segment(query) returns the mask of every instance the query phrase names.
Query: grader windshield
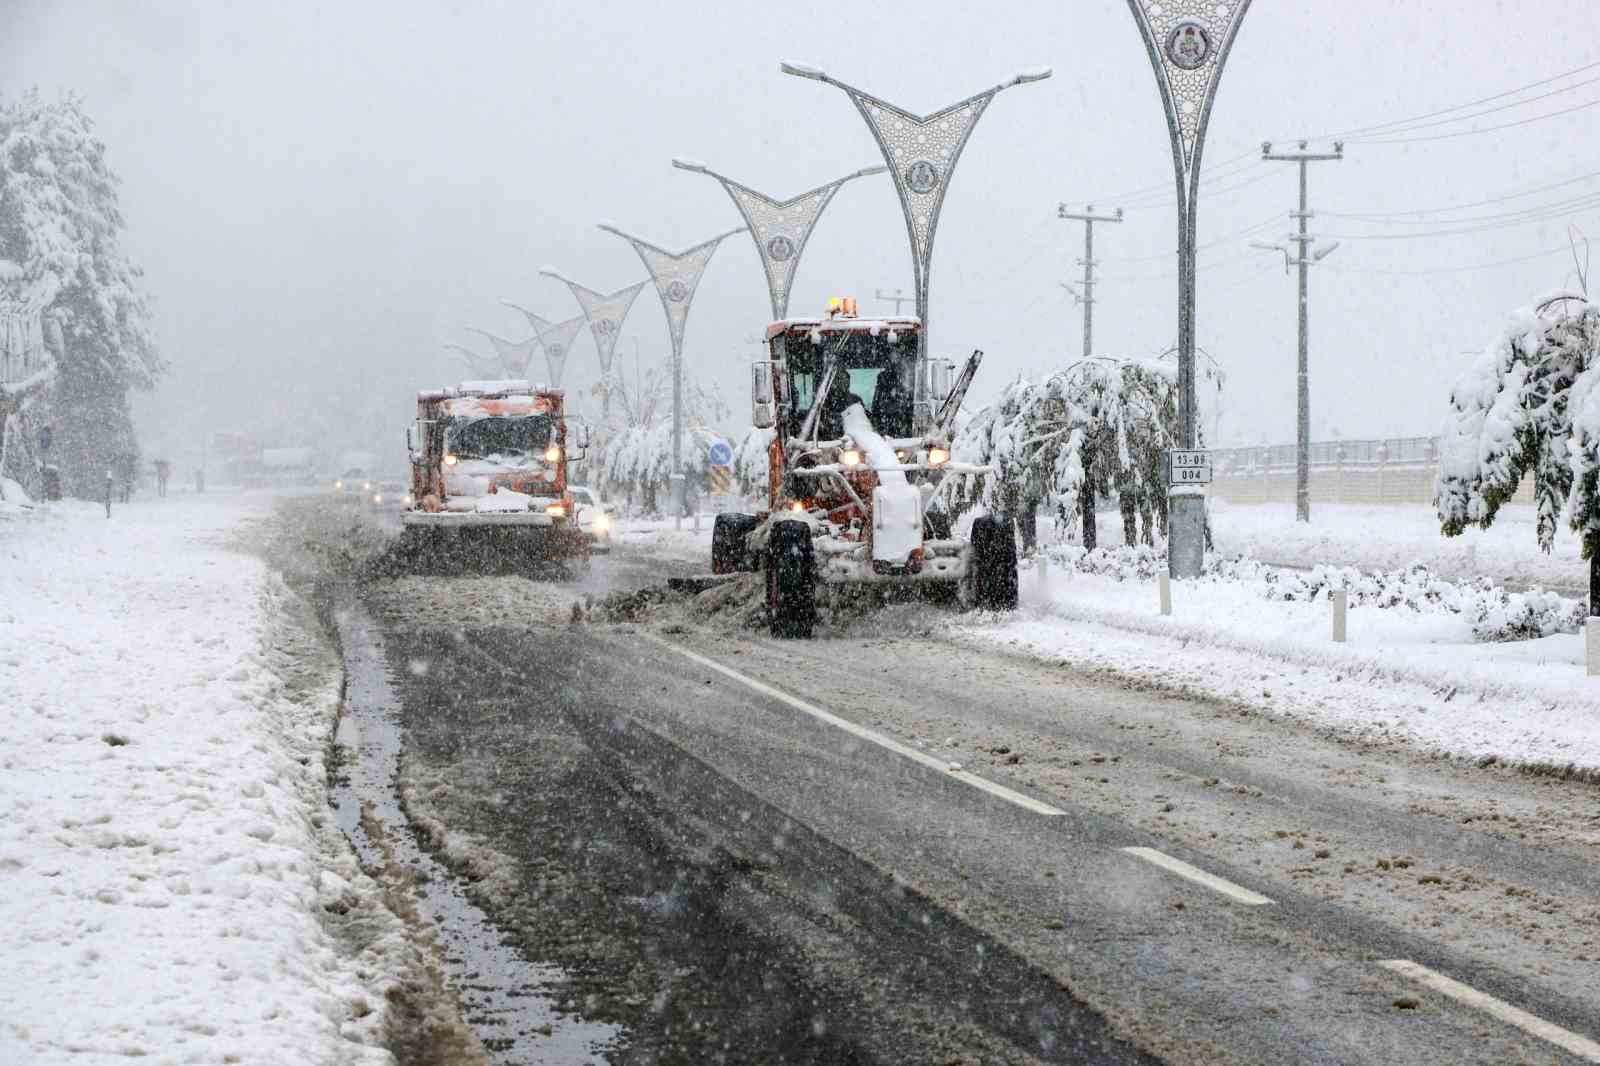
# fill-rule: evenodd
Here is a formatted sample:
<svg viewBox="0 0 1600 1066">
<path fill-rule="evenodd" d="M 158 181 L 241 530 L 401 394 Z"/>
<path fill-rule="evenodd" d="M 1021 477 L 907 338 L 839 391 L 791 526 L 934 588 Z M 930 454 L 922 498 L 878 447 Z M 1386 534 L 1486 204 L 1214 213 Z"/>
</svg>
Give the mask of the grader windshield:
<svg viewBox="0 0 1600 1066">
<path fill-rule="evenodd" d="M 914 330 L 881 330 L 876 337 L 865 328 L 808 334 L 801 332 L 788 335 L 784 360 L 789 378 L 788 434 L 798 434 L 814 404 L 823 404 L 817 430 L 819 439 L 836 439 L 843 435 L 842 415 L 851 405 L 859 403 L 867 412 L 876 431 L 889 438 L 906 437 L 913 434 L 913 404 L 918 345 Z M 829 359 L 839 359 L 841 372 L 835 376 L 830 395 L 818 398 L 816 392 Z"/>
</svg>

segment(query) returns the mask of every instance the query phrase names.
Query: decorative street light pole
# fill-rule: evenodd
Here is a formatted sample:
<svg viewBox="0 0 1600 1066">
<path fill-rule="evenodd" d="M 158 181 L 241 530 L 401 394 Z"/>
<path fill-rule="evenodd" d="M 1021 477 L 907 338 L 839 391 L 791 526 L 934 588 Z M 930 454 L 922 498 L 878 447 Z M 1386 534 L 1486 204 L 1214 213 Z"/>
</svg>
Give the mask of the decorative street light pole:
<svg viewBox="0 0 1600 1066">
<path fill-rule="evenodd" d="M 620 336 L 624 321 L 634 301 L 646 282 L 640 282 L 607 295 L 597 292 L 567 278 L 546 267 L 540 274 L 565 282 L 577 300 L 589 325 L 597 350 L 601 367 L 602 422 L 608 422 L 610 397 L 612 389 L 611 376 L 615 346 Z"/>
<path fill-rule="evenodd" d="M 469 331 L 476 333 L 486 338 L 494 349 L 506 373 L 514 377 L 520 377 L 526 374 L 535 350 L 540 346 L 539 336 L 535 335 L 520 342 L 513 342 L 484 330 L 468 327 Z"/>
<path fill-rule="evenodd" d="M 527 318 L 539 342 L 545 351 L 551 386 L 559 388 L 563 379 L 564 369 L 573 342 L 586 320 L 582 315 L 560 323 L 552 323 L 524 308 L 507 301 L 507 305 L 520 312 Z"/>
<path fill-rule="evenodd" d="M 600 228 L 629 241 L 645 266 L 657 288 L 668 322 L 673 354 L 673 454 L 671 480 L 675 526 L 680 528 L 684 498 L 684 477 L 682 463 L 682 343 L 688 312 L 698 284 L 711 258 L 721 241 L 746 229 L 741 227 L 730 230 L 681 252 L 674 253 L 601 222 Z"/>
<path fill-rule="evenodd" d="M 461 345 L 447 342 L 444 347 L 465 364 L 471 374 L 477 377 L 487 379 L 495 373 L 493 366 L 483 356 Z"/>
<path fill-rule="evenodd" d="M 1183 449 L 1193 451 L 1198 445 L 1195 381 L 1195 347 L 1196 215 L 1203 144 L 1223 66 L 1251 0 L 1127 0 L 1145 43 L 1166 114 L 1175 174 L 1178 209 L 1178 321 L 1179 414 Z M 1182 484 L 1169 489 L 1169 570 L 1174 578 L 1199 577 L 1203 567 L 1206 492 L 1201 484 Z"/>
<path fill-rule="evenodd" d="M 707 174 L 721 183 L 746 221 L 765 270 L 774 320 L 786 318 L 793 277 L 809 237 L 822 212 L 842 185 L 856 178 L 884 172 L 887 168 L 882 166 L 867 167 L 784 201 L 776 200 L 711 170 L 704 163 L 674 158 L 673 165 L 679 169 Z"/>
<path fill-rule="evenodd" d="M 927 356 L 929 270 L 939 214 L 953 169 L 972 131 L 993 97 L 1005 88 L 1050 77 L 1049 67 L 1026 71 L 1011 80 L 926 116 L 917 115 L 836 80 L 817 68 L 800 64 L 782 63 L 782 72 L 834 85 L 847 94 L 865 120 L 891 171 L 903 208 L 913 260 L 917 316 L 922 320 L 921 355 Z"/>
</svg>

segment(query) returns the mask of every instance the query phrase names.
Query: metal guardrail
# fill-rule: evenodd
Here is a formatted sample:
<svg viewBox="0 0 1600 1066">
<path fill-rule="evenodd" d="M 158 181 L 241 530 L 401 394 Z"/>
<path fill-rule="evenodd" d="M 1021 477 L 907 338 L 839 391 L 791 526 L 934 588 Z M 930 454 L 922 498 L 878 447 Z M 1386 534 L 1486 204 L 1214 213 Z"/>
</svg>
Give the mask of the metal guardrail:
<svg viewBox="0 0 1600 1066">
<path fill-rule="evenodd" d="M 1407 437 L 1376 439 L 1312 442 L 1308 452 L 1309 466 L 1314 469 L 1337 469 L 1341 467 L 1386 466 L 1430 466 L 1438 462 L 1438 437 Z M 1259 473 L 1262 469 L 1291 468 L 1296 464 L 1297 446 L 1289 444 L 1212 450 L 1213 462 L 1217 477 Z"/>
</svg>

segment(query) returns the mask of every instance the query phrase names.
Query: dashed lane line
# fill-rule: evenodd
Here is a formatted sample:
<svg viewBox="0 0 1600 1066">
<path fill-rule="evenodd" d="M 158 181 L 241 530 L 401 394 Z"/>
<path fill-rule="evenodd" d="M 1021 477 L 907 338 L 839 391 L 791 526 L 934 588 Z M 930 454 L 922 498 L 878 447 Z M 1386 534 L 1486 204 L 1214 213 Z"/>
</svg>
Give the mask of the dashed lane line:
<svg viewBox="0 0 1600 1066">
<path fill-rule="evenodd" d="M 1411 979 L 1457 1001 L 1485 1012 L 1498 1019 L 1565 1050 L 1585 1061 L 1600 1064 L 1600 1043 L 1549 1022 L 1410 960 L 1388 960 L 1378 963 L 1381 967 Z"/>
<path fill-rule="evenodd" d="M 1256 906 L 1274 903 L 1272 899 L 1216 876 L 1153 848 L 1137 846 L 1120 848 L 1123 852 L 1141 859 L 1188 880 L 1208 888 L 1242 904 Z"/>
<path fill-rule="evenodd" d="M 1047 816 L 1062 816 L 1064 811 L 1024 794 L 964 770 L 955 769 L 948 763 L 834 714 L 672 642 L 650 635 L 651 639 L 692 661 L 727 677 L 750 689 L 866 741 L 893 752 L 1031 812 Z"/>
</svg>

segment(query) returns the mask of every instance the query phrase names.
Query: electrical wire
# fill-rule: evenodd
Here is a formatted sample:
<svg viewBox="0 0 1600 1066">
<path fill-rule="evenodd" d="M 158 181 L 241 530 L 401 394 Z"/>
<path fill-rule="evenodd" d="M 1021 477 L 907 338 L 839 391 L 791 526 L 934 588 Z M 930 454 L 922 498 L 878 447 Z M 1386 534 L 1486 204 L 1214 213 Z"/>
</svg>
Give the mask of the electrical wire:
<svg viewBox="0 0 1600 1066">
<path fill-rule="evenodd" d="M 1196 246 L 1196 253 L 1200 254 L 1229 242 L 1237 238 L 1263 229 L 1282 219 L 1282 213 L 1275 212 L 1260 222 L 1228 233 L 1202 244 Z M 1122 257 L 1118 256 L 1103 257 L 1106 262 L 1127 263 L 1148 262 L 1168 258 L 1176 254 L 1175 249 L 1150 255 Z"/>
<path fill-rule="evenodd" d="M 1534 220 L 1551 217 L 1562 212 L 1580 210 L 1600 204 L 1600 190 L 1565 200 L 1533 205 L 1512 211 L 1454 218 L 1367 220 L 1345 218 L 1363 225 L 1390 226 L 1420 225 L 1425 226 L 1455 226 L 1504 221 Z"/>
<path fill-rule="evenodd" d="M 1369 274 L 1388 276 L 1425 276 L 1471 272 L 1524 263 L 1547 258 L 1558 254 L 1565 255 L 1570 254 L 1571 245 L 1562 245 L 1526 255 L 1470 265 L 1427 269 L 1406 269 L 1400 270 L 1364 267 L 1339 266 L 1322 263 L 1322 268 L 1336 273 Z"/>
<path fill-rule="evenodd" d="M 1512 102 L 1469 114 L 1455 116 L 1398 128 L 1379 135 L 1375 138 L 1351 138 L 1349 143 L 1383 143 L 1378 138 L 1411 133 L 1424 129 L 1435 128 L 1473 119 L 1528 105 L 1590 85 L 1600 83 L 1600 76 L 1580 82 L 1525 100 Z"/>
<path fill-rule="evenodd" d="M 1511 221 L 1410 233 L 1364 234 L 1326 233 L 1317 235 L 1323 238 L 1355 241 L 1398 240 L 1408 240 L 1463 235 L 1515 227 L 1548 221 L 1571 215 L 1573 209 L 1565 208 L 1546 214 L 1532 215 Z M 1595 204 L 1600 207 L 1600 199 Z"/>
<path fill-rule="evenodd" d="M 1421 143 L 1471 136 L 1524 126 L 1600 106 L 1600 100 L 1594 100 L 1582 104 L 1516 121 L 1468 130 L 1417 137 L 1406 137 L 1365 139 L 1349 142 L 1358 144 L 1377 145 Z"/>
<path fill-rule="evenodd" d="M 1481 98 L 1430 112 L 1388 122 L 1326 134 L 1315 139 L 1350 138 L 1387 131 L 1391 133 L 1400 132 L 1394 127 L 1405 127 L 1419 122 L 1524 93 L 1600 67 L 1600 61 L 1586 64 L 1556 75 Z M 1531 103 L 1544 97 L 1537 97 L 1524 102 Z"/>
<path fill-rule="evenodd" d="M 1397 222 L 1406 222 L 1410 216 L 1442 214 L 1501 203 L 1554 190 L 1600 177 L 1600 170 L 1558 182 L 1497 197 L 1451 206 L 1391 212 L 1369 212 L 1347 213 L 1328 211 L 1318 211 L 1319 216 L 1364 221 L 1378 221 L 1393 220 Z"/>
<path fill-rule="evenodd" d="M 1147 199 L 1154 193 L 1172 193 L 1176 186 L 1174 180 L 1169 180 L 1133 189 L 1113 196 L 1097 197 L 1094 202 L 1126 205 L 1126 201 Z M 1259 162 L 1258 149 L 1253 148 L 1220 162 L 1204 165 L 1201 170 L 1202 181 L 1219 179 L 1229 176 L 1219 173 L 1235 164 L 1244 161 Z M 1240 173 L 1249 168 L 1240 168 Z"/>
</svg>

